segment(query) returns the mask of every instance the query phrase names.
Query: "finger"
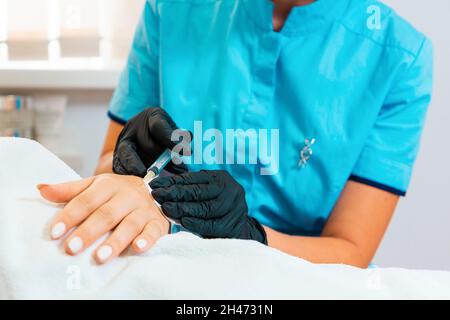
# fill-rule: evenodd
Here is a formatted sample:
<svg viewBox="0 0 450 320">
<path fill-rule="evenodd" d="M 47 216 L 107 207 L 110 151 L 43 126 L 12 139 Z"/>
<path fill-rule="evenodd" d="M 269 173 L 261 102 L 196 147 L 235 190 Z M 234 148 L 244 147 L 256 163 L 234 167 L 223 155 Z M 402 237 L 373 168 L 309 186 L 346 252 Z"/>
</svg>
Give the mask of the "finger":
<svg viewBox="0 0 450 320">
<path fill-rule="evenodd" d="M 218 237 L 217 231 L 216 231 L 214 227 L 215 221 L 214 219 L 207 220 L 198 218 L 190 217 L 185 217 L 181 219 L 181 223 L 183 227 L 192 232 L 200 235 L 204 237 Z"/>
<path fill-rule="evenodd" d="M 44 185 L 42 184 L 37 186 L 39 190 L 42 197 L 52 202 L 59 203 L 65 203 L 69 201 L 79 194 L 91 185 L 94 180 L 94 177 L 90 177 L 82 180 L 75 181 L 58 184 L 52 185 Z"/>
<path fill-rule="evenodd" d="M 168 164 L 165 168 L 165 170 L 173 174 L 178 175 L 184 173 L 188 171 L 188 167 L 183 163 L 179 164 L 176 164 L 172 161 L 168 163 Z"/>
<path fill-rule="evenodd" d="M 211 171 L 201 171 L 199 172 L 188 172 L 178 175 L 173 175 L 169 176 L 159 177 L 153 180 L 150 185 L 152 189 L 161 188 L 165 188 L 169 187 L 173 185 L 180 185 L 199 184 L 203 184 L 210 183 L 213 179 L 214 176 L 211 173 Z"/>
<path fill-rule="evenodd" d="M 139 176 L 145 176 L 146 172 L 146 168 L 143 162 L 136 151 L 136 145 L 132 142 L 127 140 L 120 142 L 114 157 L 120 164 L 117 169 L 125 169 L 125 174 Z"/>
<path fill-rule="evenodd" d="M 165 202 L 180 202 L 201 201 L 214 199 L 221 193 L 222 189 L 220 185 L 216 184 L 193 184 L 191 185 L 173 185 L 169 187 L 165 188 L 159 188 L 152 191 L 152 195 L 156 201 L 161 204 Z"/>
<path fill-rule="evenodd" d="M 55 217 L 51 225 L 51 237 L 54 239 L 59 239 L 69 230 L 83 222 L 88 216 L 103 204 L 107 202 L 114 194 L 115 190 L 111 188 L 111 184 L 107 178 L 99 178 L 93 182 L 90 186 L 70 201 Z"/>
<path fill-rule="evenodd" d="M 206 219 L 218 218 L 224 216 L 223 212 L 229 211 L 221 206 L 225 206 L 221 201 L 213 200 L 206 200 L 208 201 L 194 202 L 164 202 L 162 205 L 163 212 L 170 218 L 173 219 L 178 220 L 184 217 L 192 217 Z"/>
<path fill-rule="evenodd" d="M 124 218 L 122 222 L 117 227 L 105 242 L 102 243 L 96 251 L 94 256 L 96 261 L 100 264 L 103 264 L 108 262 L 115 257 L 119 256 L 133 241 L 143 230 L 150 218 L 150 212 L 143 210 L 135 210 Z"/>
<path fill-rule="evenodd" d="M 152 220 L 147 223 L 144 229 L 141 234 L 137 236 L 132 245 L 132 249 L 137 253 L 142 253 L 147 251 L 164 235 L 168 233 L 164 231 L 164 227 L 161 222 L 156 220 Z"/>
<path fill-rule="evenodd" d="M 129 202 L 125 194 L 124 196 L 115 196 L 111 199 L 102 205 L 89 216 L 70 236 L 64 243 L 65 250 L 69 254 L 74 255 L 78 254 L 93 243 L 102 236 L 117 226 L 122 220 L 126 216 L 134 209 Z"/>
</svg>

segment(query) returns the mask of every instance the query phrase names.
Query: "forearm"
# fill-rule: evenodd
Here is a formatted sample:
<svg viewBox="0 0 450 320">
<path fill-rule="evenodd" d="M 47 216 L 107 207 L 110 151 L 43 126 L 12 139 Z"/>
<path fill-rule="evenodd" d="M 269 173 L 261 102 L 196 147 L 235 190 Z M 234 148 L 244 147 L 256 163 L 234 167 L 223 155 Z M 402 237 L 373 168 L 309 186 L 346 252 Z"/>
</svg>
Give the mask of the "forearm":
<svg viewBox="0 0 450 320">
<path fill-rule="evenodd" d="M 112 167 L 113 155 L 113 151 L 109 151 L 111 152 L 107 152 L 100 157 L 97 167 L 95 171 L 94 175 L 97 175 L 105 173 L 111 173 L 113 172 Z"/>
<path fill-rule="evenodd" d="M 110 121 L 104 144 L 99 161 L 97 167 L 95 171 L 95 175 L 106 173 L 113 173 L 112 165 L 113 161 L 113 157 L 114 151 L 118 137 L 124 126 L 113 121 Z"/>
<path fill-rule="evenodd" d="M 351 265 L 362 268 L 367 268 L 371 258 L 365 257 L 355 244 L 350 241 L 344 239 L 329 237 L 314 237 L 292 236 L 281 233 L 264 226 L 266 231 L 269 246 L 294 256 L 304 259 L 313 263 L 328 264 L 344 264 Z"/>
<path fill-rule="evenodd" d="M 387 228 L 390 220 L 394 212 L 399 199 L 398 195 L 393 194 L 379 189 L 355 182 L 349 181 L 342 192 L 340 197 L 328 219 L 322 231 L 322 237 L 311 237 L 289 236 L 265 227 L 269 245 L 287 253 L 307 260 L 316 263 L 346 264 L 366 268 L 372 260 Z"/>
</svg>

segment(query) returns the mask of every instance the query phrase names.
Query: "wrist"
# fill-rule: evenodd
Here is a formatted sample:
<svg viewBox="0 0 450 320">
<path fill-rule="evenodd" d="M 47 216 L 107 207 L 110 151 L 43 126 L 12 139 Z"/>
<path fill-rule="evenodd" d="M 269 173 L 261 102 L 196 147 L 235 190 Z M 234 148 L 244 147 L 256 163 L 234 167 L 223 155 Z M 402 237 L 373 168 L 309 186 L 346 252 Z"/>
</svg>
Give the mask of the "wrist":
<svg viewBox="0 0 450 320">
<path fill-rule="evenodd" d="M 171 234 L 172 232 L 172 224 L 167 218 L 163 216 L 163 221 L 164 219 L 163 226 L 163 230 L 165 230 L 165 234 Z"/>
<path fill-rule="evenodd" d="M 152 193 L 152 189 L 149 184 L 150 183 L 147 183 L 143 180 L 146 189 L 151 199 L 151 202 L 156 206 L 159 213 L 161 217 L 163 222 L 163 226 L 162 227 L 165 233 L 165 234 L 169 234 L 173 233 L 173 224 L 166 216 L 162 210 L 161 205 L 153 198 Z"/>
<path fill-rule="evenodd" d="M 112 152 L 107 152 L 100 157 L 98 164 L 95 170 L 94 175 L 97 175 L 105 173 L 113 173 L 113 152 L 111 151 Z"/>
</svg>

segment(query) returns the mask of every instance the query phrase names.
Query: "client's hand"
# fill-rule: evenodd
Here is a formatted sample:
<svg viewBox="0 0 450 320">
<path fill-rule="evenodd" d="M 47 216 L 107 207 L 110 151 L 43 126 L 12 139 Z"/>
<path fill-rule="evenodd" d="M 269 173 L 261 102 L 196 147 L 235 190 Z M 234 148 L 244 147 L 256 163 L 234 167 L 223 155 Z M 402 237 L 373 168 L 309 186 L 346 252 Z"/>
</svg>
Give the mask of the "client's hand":
<svg viewBox="0 0 450 320">
<path fill-rule="evenodd" d="M 114 231 L 95 251 L 95 258 L 98 263 L 105 263 L 116 257 L 130 245 L 135 252 L 142 253 L 146 251 L 161 237 L 168 234 L 170 225 L 166 218 L 161 214 L 147 188 L 140 177 L 128 176 L 123 176 L 111 174 L 105 174 L 78 181 L 54 185 L 38 185 L 42 196 L 47 200 L 58 203 L 66 203 L 65 207 L 57 215 L 51 225 L 51 237 L 56 240 L 62 237 L 73 228 L 76 229 L 64 240 L 64 248 L 69 255 L 76 255 L 91 245 L 98 239 L 109 231 Z"/>
</svg>

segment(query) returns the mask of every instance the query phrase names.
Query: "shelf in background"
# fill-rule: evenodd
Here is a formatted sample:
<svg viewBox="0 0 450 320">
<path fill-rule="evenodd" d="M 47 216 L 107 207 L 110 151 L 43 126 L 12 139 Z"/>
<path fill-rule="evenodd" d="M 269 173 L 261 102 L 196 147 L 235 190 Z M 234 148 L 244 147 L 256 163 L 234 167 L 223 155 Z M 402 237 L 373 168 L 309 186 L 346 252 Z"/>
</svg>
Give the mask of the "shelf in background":
<svg viewBox="0 0 450 320">
<path fill-rule="evenodd" d="M 114 90 L 118 82 L 122 67 L 121 63 L 112 64 L 107 66 L 97 59 L 83 60 L 75 59 L 71 61 L 52 63 L 45 61 L 37 61 L 11 62 L 0 64 L 0 89 L 5 90 L 28 89 L 41 89 L 58 90 L 62 89 L 91 90 Z"/>
</svg>

